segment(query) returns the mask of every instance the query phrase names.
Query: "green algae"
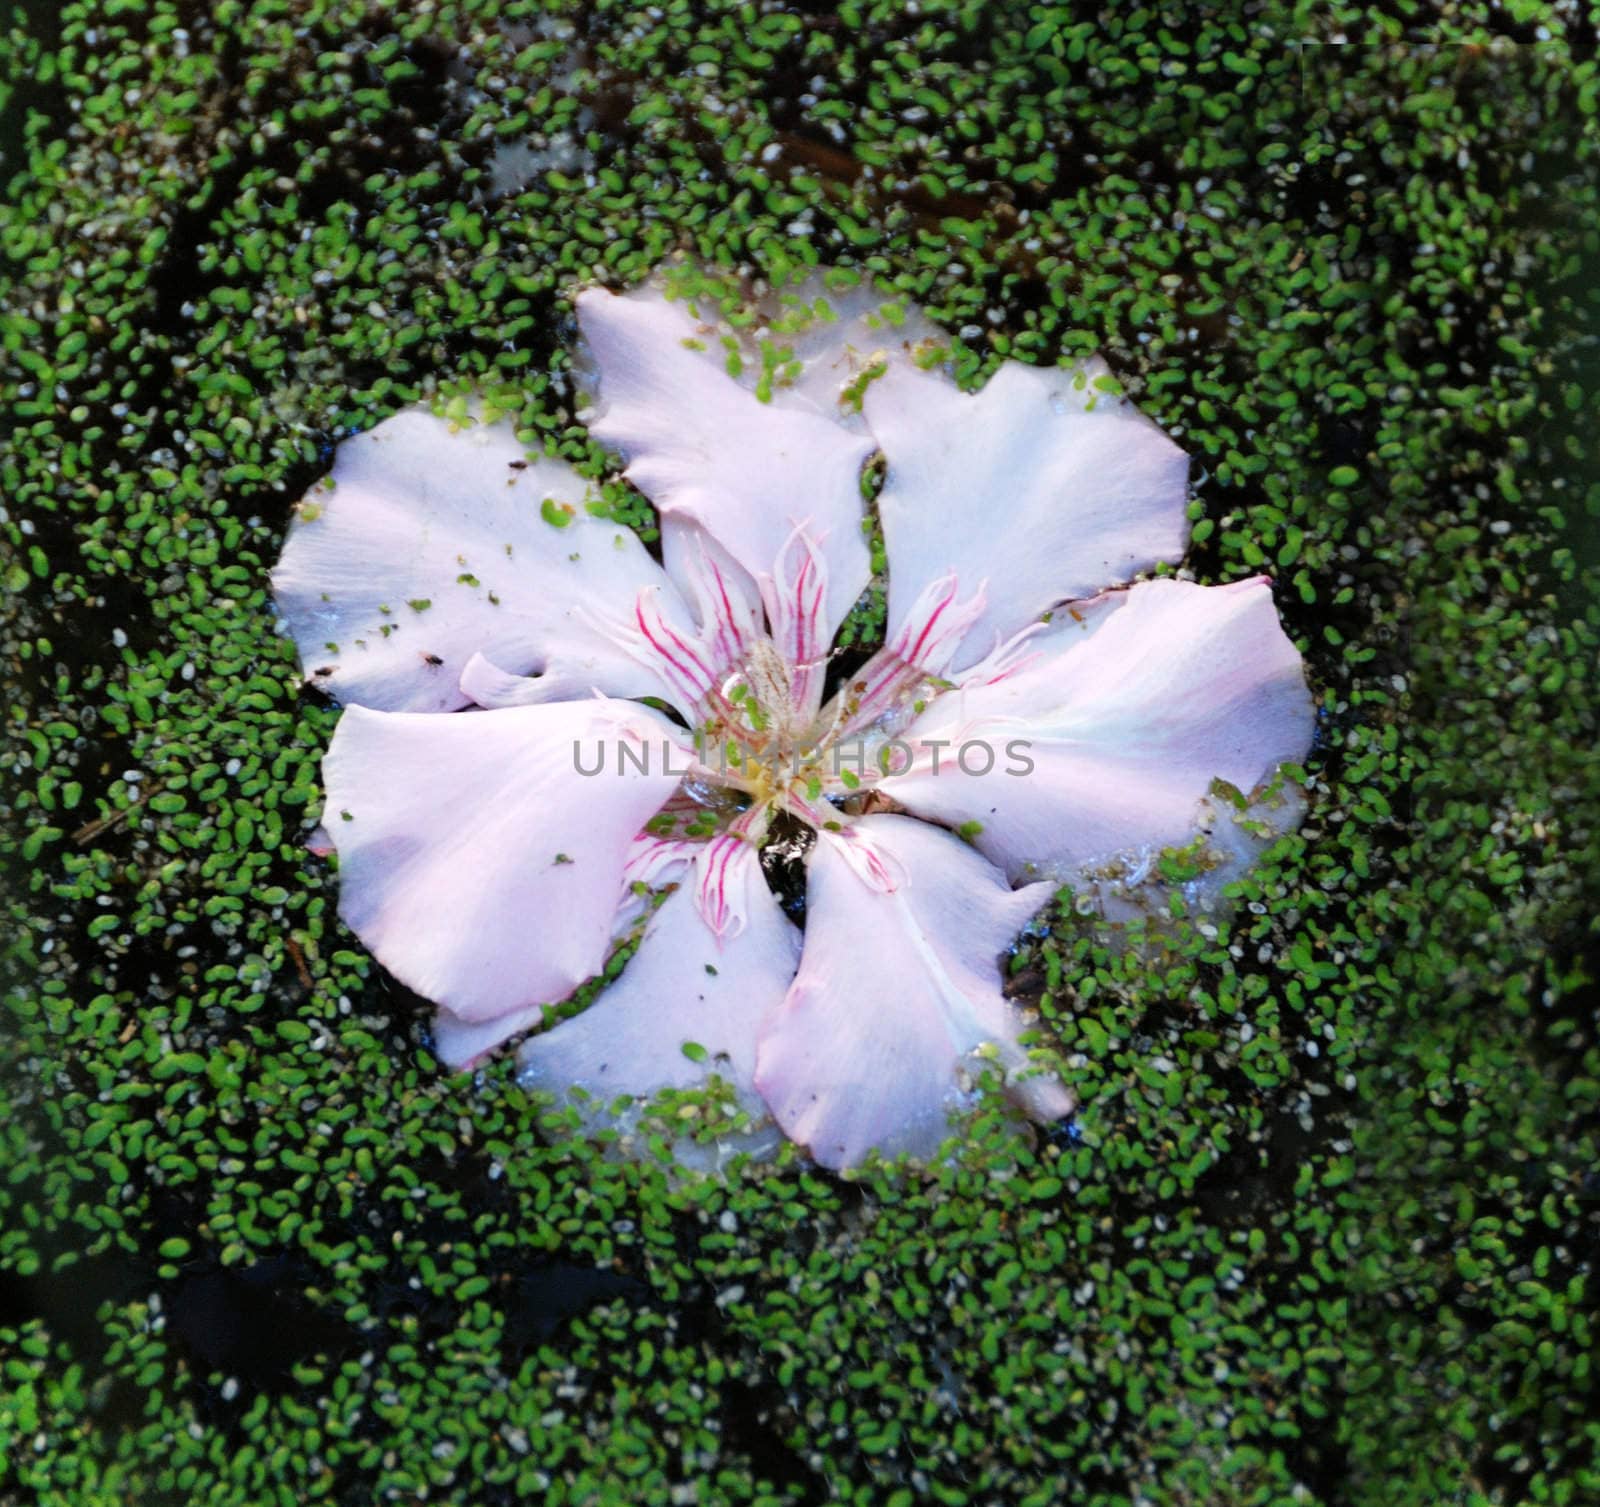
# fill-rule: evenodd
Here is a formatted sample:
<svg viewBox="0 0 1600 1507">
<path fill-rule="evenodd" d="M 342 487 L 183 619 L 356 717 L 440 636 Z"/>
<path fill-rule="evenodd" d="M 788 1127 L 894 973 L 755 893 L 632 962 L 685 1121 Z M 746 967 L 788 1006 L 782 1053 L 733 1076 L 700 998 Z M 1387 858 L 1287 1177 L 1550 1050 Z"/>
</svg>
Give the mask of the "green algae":
<svg viewBox="0 0 1600 1507">
<path fill-rule="evenodd" d="M 1062 5 L 847 4 L 815 13 L 751 5 L 105 0 L 27 11 L 8 31 L 0 551 L 7 960 L 0 1079 L 0 1500 L 49 1503 L 564 1502 L 1578 1502 L 1600 1487 L 1593 1345 L 1600 1054 L 1593 1021 L 1595 519 L 1594 30 L 1557 7 L 1078 12 Z M 582 1138 L 572 1115 L 519 1095 L 505 1061 L 475 1079 L 443 1077 L 422 1038 L 423 1006 L 384 978 L 334 918 L 335 878 L 302 848 L 336 711 L 301 689 L 291 646 L 274 632 L 263 572 L 339 437 L 419 398 L 513 413 L 529 445 L 582 465 L 611 516 L 650 535 L 653 519 L 577 422 L 569 291 L 584 280 L 633 283 L 673 256 L 786 284 L 815 263 L 841 263 L 930 312 L 966 384 L 1009 356 L 1052 362 L 1102 352 L 1129 393 L 1197 458 L 1194 571 L 1208 581 L 1270 571 L 1324 708 L 1307 821 L 1248 876 L 1233 917 L 1111 932 L 1064 901 L 1019 945 L 1011 988 L 1042 1013 L 1083 1106 L 1074 1125 L 1030 1145 L 992 1103 L 926 1180 L 876 1170 L 842 1184 L 797 1157 L 699 1180 Z"/>
</svg>

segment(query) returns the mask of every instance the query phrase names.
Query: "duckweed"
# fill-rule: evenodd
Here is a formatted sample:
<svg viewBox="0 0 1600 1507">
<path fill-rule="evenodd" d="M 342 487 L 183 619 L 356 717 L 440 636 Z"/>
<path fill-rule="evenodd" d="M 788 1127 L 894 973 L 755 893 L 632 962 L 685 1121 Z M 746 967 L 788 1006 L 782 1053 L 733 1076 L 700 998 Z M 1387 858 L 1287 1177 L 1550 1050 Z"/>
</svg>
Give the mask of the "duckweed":
<svg viewBox="0 0 1600 1507">
<path fill-rule="evenodd" d="M 0 1501 L 71 1507 L 134 1503 L 966 1504 L 1575 1503 L 1600 1493 L 1594 1354 L 1600 1065 L 1593 1008 L 1596 652 L 1595 33 L 1570 5 L 1078 9 L 1061 4 L 551 0 L 77 0 L 17 8 L 0 45 L 5 185 L 0 546 L 0 794 L 6 874 L 0 1045 Z M 1008 983 L 1064 1054 L 1079 1114 L 1033 1143 L 984 1095 L 941 1166 L 833 1180 L 793 1152 L 703 1177 L 671 1164 L 674 1136 L 710 1136 L 715 1097 L 665 1103 L 626 1157 L 516 1088 L 508 1063 L 449 1078 L 429 1055 L 423 1006 L 377 969 L 335 918 L 336 878 L 304 845 L 321 813 L 318 762 L 335 720 L 274 628 L 263 572 L 339 439 L 416 400 L 513 413 L 528 445 L 584 466 L 608 515 L 652 538 L 653 520 L 579 423 L 570 290 L 587 279 L 623 286 L 676 257 L 725 290 L 830 263 L 931 314 L 966 384 L 1009 357 L 1049 363 L 1101 350 L 1129 393 L 1196 457 L 1194 574 L 1210 581 L 1269 571 L 1321 697 L 1305 820 L 1244 880 L 1232 915 L 1109 929 L 1067 895 L 1017 943 Z M 882 634 L 882 592 L 852 620 L 852 643 Z"/>
</svg>

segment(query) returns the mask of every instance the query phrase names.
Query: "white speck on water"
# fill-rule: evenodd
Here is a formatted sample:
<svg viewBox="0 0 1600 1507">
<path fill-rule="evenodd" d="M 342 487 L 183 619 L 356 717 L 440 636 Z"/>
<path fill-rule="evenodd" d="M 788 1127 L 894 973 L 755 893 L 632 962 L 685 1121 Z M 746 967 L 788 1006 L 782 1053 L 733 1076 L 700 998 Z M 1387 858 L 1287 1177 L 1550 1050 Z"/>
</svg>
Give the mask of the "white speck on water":
<svg viewBox="0 0 1600 1507">
<path fill-rule="evenodd" d="M 115 647 L 120 648 L 126 647 L 128 640 L 127 634 L 121 627 L 113 629 L 112 636 L 112 640 Z"/>
</svg>

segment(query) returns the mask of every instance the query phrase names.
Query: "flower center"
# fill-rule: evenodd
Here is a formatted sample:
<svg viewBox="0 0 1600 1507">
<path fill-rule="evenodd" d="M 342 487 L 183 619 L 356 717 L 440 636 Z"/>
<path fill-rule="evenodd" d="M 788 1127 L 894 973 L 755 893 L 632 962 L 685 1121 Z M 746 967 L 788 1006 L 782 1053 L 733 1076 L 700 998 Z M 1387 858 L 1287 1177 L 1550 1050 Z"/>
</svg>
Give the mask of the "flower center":
<svg viewBox="0 0 1600 1507">
<path fill-rule="evenodd" d="M 695 762 L 683 794 L 729 836 L 760 844 L 775 813 L 785 810 L 812 828 L 838 829 L 882 777 L 903 772 L 915 758 L 912 747 L 897 736 L 954 683 L 942 677 L 962 639 L 984 609 L 984 588 L 962 599 L 954 571 L 926 586 L 887 643 L 825 704 L 822 700 L 830 651 L 820 623 L 827 569 L 813 542 L 797 529 L 773 575 L 760 578 L 760 612 L 707 551 L 688 562 L 700 621 L 693 629 L 671 619 L 653 588 L 640 591 L 629 621 L 609 625 L 616 642 L 655 671 L 693 731 Z M 1035 630 L 1029 629 L 981 663 L 990 680 L 1005 672 L 999 662 Z"/>
<path fill-rule="evenodd" d="M 696 733 L 699 774 L 709 785 L 743 793 L 756 806 L 786 810 L 815 828 L 834 820 L 830 802 L 845 802 L 899 767 L 905 745 L 895 745 L 894 735 L 948 686 L 910 666 L 880 655 L 823 706 L 819 705 L 823 665 L 792 666 L 770 637 L 754 638 L 744 659 L 704 703 L 705 717 Z"/>
</svg>

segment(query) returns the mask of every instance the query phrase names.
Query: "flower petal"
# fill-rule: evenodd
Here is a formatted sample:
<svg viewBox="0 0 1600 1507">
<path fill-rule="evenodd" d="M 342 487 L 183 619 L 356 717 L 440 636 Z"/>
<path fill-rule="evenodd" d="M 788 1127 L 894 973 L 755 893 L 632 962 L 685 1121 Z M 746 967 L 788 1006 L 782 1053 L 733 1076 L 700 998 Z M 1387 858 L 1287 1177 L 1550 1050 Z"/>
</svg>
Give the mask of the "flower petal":
<svg viewBox="0 0 1600 1507">
<path fill-rule="evenodd" d="M 561 461 L 529 458 L 506 424 L 458 429 L 423 410 L 410 410 L 340 444 L 332 472 L 333 490 L 314 489 L 301 504 L 271 583 L 310 680 L 345 702 L 386 710 L 449 711 L 469 704 L 459 678 L 474 652 L 511 674 L 552 670 L 575 686 L 626 696 L 663 694 L 658 674 L 614 643 L 583 609 L 596 601 L 629 610 L 641 589 L 655 587 L 669 593 L 684 624 L 688 610 L 632 531 L 585 511 L 586 481 Z"/>
<path fill-rule="evenodd" d="M 617 979 L 581 1014 L 529 1039 L 518 1052 L 521 1085 L 563 1093 L 576 1086 L 594 1097 L 582 1110 L 591 1123 L 602 1123 L 607 1104 L 617 1095 L 646 1096 L 665 1088 L 694 1087 L 714 1073 L 733 1086 L 747 1110 L 761 1118 L 766 1111 L 753 1091 L 758 1026 L 785 996 L 799 963 L 801 937 L 763 882 L 757 850 L 746 842 L 733 858 L 728 878 L 744 892 L 744 925 L 718 938 L 700 916 L 693 882 L 672 892 L 652 917 L 637 952 Z"/>
<path fill-rule="evenodd" d="M 433 1053 L 446 1067 L 456 1071 L 473 1069 L 490 1053 L 512 1037 L 538 1024 L 543 1017 L 546 1006 L 545 1002 L 532 1002 L 480 1021 L 469 1021 L 442 1007 L 436 1010 L 432 1025 Z"/>
<path fill-rule="evenodd" d="M 441 716 L 346 709 L 323 762 L 327 827 L 340 855 L 340 913 L 382 964 L 411 988 L 466 1022 L 477 1024 L 565 997 L 606 962 L 635 835 L 678 785 L 678 774 L 662 768 L 669 746 L 680 769 L 686 755 L 671 724 L 638 706 L 593 699 Z M 618 754 L 624 746 L 648 760 L 648 774 Z M 600 773 L 584 777 L 598 760 L 597 743 L 606 760 Z"/>
<path fill-rule="evenodd" d="M 658 900 L 653 891 L 675 887 L 705 843 L 656 837 L 648 829 L 634 838 L 623 872 L 624 895 L 612 919 L 612 943 L 624 942 L 653 910 Z M 542 1022 L 548 1003 L 536 1001 L 482 1021 L 468 1021 L 441 1007 L 436 1011 L 433 1027 L 435 1054 L 451 1068 L 468 1068 L 508 1039 Z M 683 797 L 675 794 L 662 809 L 664 813 L 680 803 Z"/>
<path fill-rule="evenodd" d="M 862 393 L 892 364 L 912 365 L 945 354 L 950 338 L 913 306 L 863 280 L 851 288 L 828 288 L 828 274 L 813 276 L 762 301 L 761 311 L 769 320 L 759 333 L 790 354 L 773 389 L 773 400 L 781 402 L 787 397 L 803 400 L 849 427 L 864 428 L 859 411 Z M 760 372 L 760 348 L 747 353 L 746 371 Z"/>
<path fill-rule="evenodd" d="M 1246 881 L 1264 851 L 1303 820 L 1308 804 L 1302 788 L 1284 780 L 1255 800 L 1247 802 L 1239 792 L 1218 786 L 1199 803 L 1195 839 L 1164 865 L 1158 852 L 1144 849 L 1086 869 L 1078 881 L 1079 904 L 1087 903 L 1105 920 L 1122 923 L 1140 919 L 1146 924 L 1146 950 L 1155 951 L 1162 938 L 1178 928 L 1170 905 L 1174 893 L 1183 901 L 1183 921 L 1225 914 L 1235 902 L 1224 892 L 1231 886 Z"/>
<path fill-rule="evenodd" d="M 647 288 L 625 297 L 592 288 L 577 299 L 580 321 L 599 368 L 601 412 L 590 424 L 592 434 L 628 457 L 626 475 L 666 514 L 680 514 L 702 525 L 757 582 L 771 574 L 798 531 L 824 552 L 828 569 L 824 635 L 828 640 L 870 579 L 870 556 L 861 528 L 860 471 L 874 447 L 870 437 L 852 433 L 799 397 L 787 402 L 762 402 L 722 370 L 723 352 L 704 349 L 709 332 L 686 308 Z"/>
<path fill-rule="evenodd" d="M 889 462 L 878 504 L 890 566 L 889 639 L 906 629 L 914 605 L 927 588 L 955 565 L 963 598 L 987 587 L 987 600 L 953 662 L 957 670 L 974 663 L 1059 602 L 1091 595 L 1183 553 L 1188 533 L 1185 510 L 1188 461 L 1181 450 L 1135 409 L 1104 396 L 1089 410 L 1093 390 L 1087 374 L 1006 363 L 976 395 L 963 394 L 944 378 L 895 364 L 865 392 L 865 415 Z"/>
<path fill-rule="evenodd" d="M 1248 795 L 1282 763 L 1300 761 L 1310 748 L 1314 716 L 1300 656 L 1282 631 L 1265 577 L 1217 588 L 1168 579 L 1135 585 L 1117 611 L 1096 613 L 1092 632 L 1041 638 L 1038 658 L 1000 681 L 947 694 L 901 736 L 918 751 L 912 769 L 883 780 L 878 788 L 919 815 L 949 824 L 980 823 L 974 844 L 1012 877 L 1071 877 L 1082 865 L 1188 843 L 1199 829 L 1198 805 L 1219 777 Z"/>
<path fill-rule="evenodd" d="M 786 1000 L 761 1033 L 755 1081 L 780 1126 L 823 1164 L 836 1169 L 856 1166 L 871 1152 L 930 1157 L 948 1133 L 948 1113 L 961 1105 L 966 1059 L 993 1060 L 1010 1075 L 1029 1072 L 1028 1053 L 1017 1039 L 1026 1022 L 1001 994 L 997 957 L 1053 892 L 1047 884 L 1013 892 L 994 868 L 958 838 L 902 816 L 871 816 L 854 823 L 851 840 L 875 845 L 907 877 L 887 892 L 864 884 L 838 838 L 822 832 L 810 854 L 805 945 L 799 972 Z M 1030 1075 L 1010 1087 L 1034 1118 L 1054 1119 L 1071 1110 L 1071 1097 L 1054 1079 Z"/>
<path fill-rule="evenodd" d="M 685 515 L 667 515 L 660 520 L 663 563 L 667 573 L 692 608 L 703 637 L 708 639 L 717 665 L 724 671 L 743 657 L 762 630 L 760 592 L 754 580 L 712 536 Z"/>
</svg>

